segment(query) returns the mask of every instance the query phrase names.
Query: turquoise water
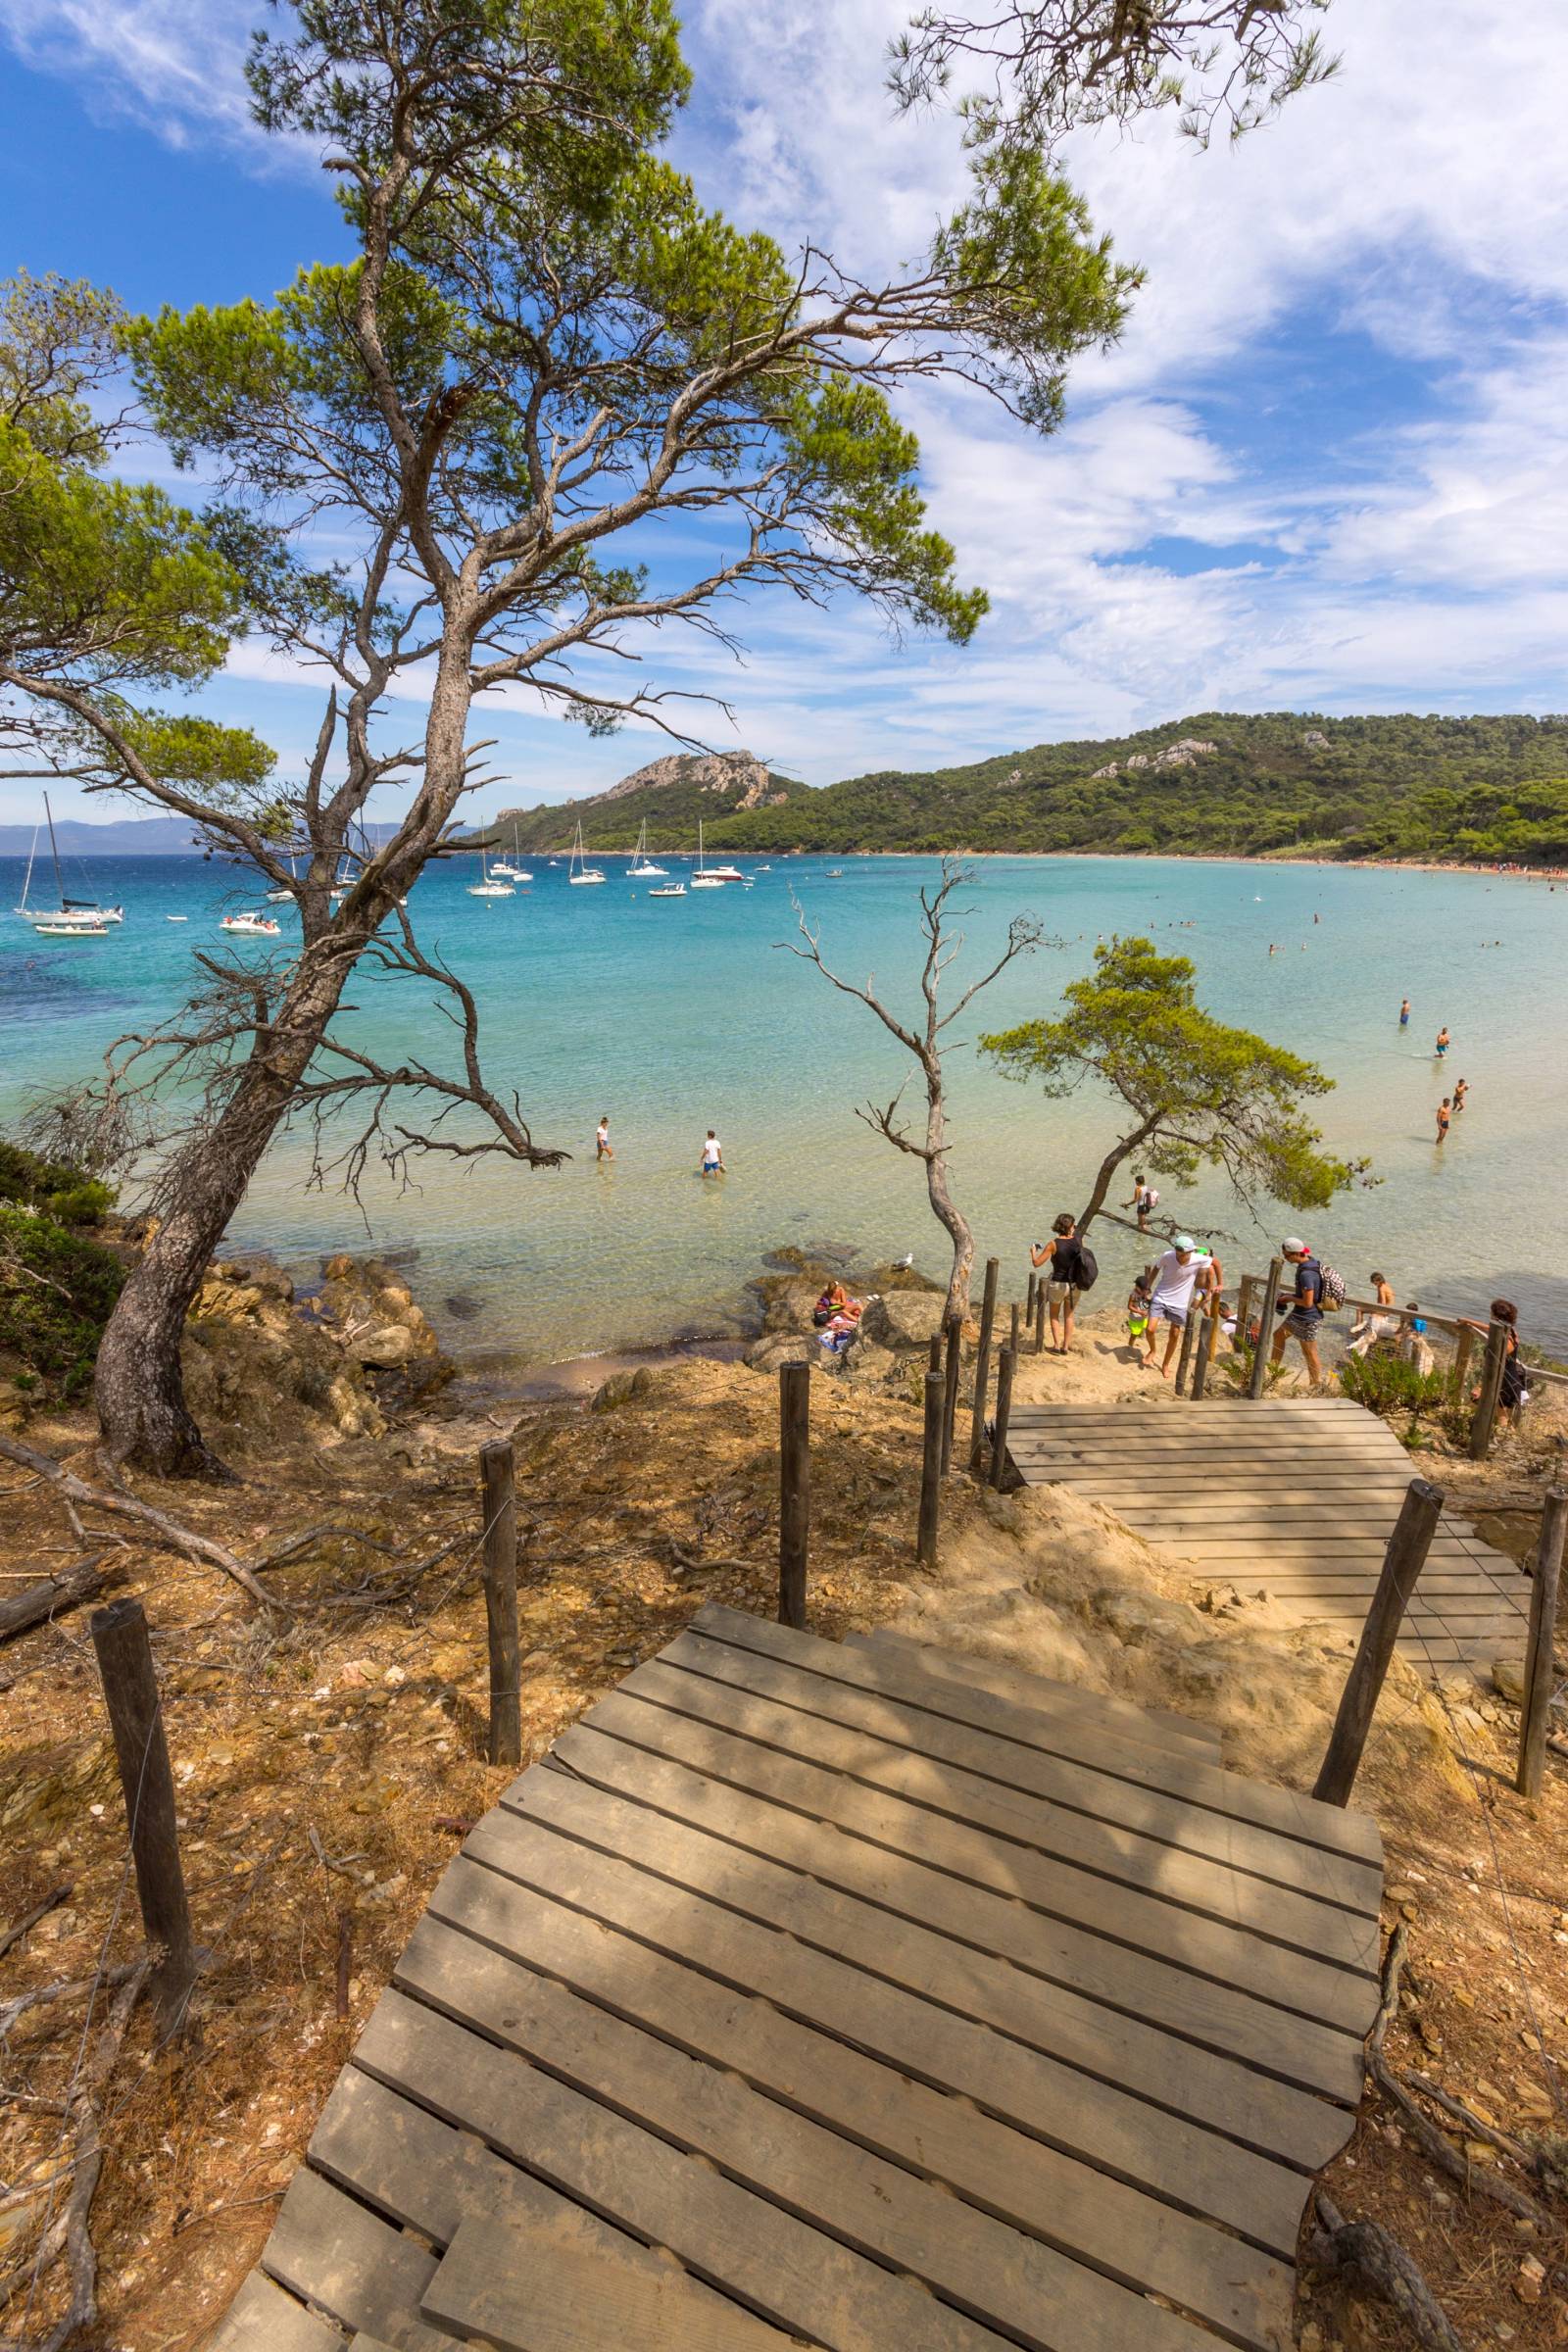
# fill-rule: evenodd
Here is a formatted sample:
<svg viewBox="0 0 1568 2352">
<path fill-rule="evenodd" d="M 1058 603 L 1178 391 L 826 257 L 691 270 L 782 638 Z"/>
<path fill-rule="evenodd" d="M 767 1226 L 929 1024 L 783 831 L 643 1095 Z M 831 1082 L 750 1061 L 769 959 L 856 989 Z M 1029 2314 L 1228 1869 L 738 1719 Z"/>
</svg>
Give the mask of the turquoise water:
<svg viewBox="0 0 1568 2352">
<path fill-rule="evenodd" d="M 764 1252 L 784 1243 L 848 1245 L 942 1270 L 942 1238 L 925 1202 L 922 1171 L 855 1119 L 856 1102 L 887 1101 L 914 1066 L 872 1018 L 778 945 L 794 936 L 793 891 L 820 929 L 827 958 L 912 1017 L 919 1002 L 915 892 L 937 872 L 931 859 L 776 861 L 754 885 L 658 902 L 610 858 L 603 889 L 567 889 L 565 869 L 534 860 L 535 884 L 509 902 L 468 898 L 466 862 L 426 875 L 411 907 L 422 938 L 462 969 L 483 1007 L 487 1072 L 499 1091 L 516 1089 L 536 1138 L 577 1155 L 559 1173 L 426 1161 L 415 1192 L 372 1181 L 365 1199 L 376 1248 L 416 1253 L 410 1273 L 449 1345 L 467 1357 L 555 1358 L 688 1330 L 723 1328 Z M 1021 1290 L 1024 1250 L 1059 1207 L 1080 1205 L 1115 1115 L 1092 1095 L 1051 1104 L 978 1062 L 974 1035 L 1055 1005 L 1063 981 L 1088 967 L 1097 935 L 1138 929 L 1194 957 L 1207 1006 L 1319 1060 L 1339 1084 L 1320 1120 L 1333 1146 L 1372 1156 L 1382 1181 L 1305 1227 L 1355 1287 L 1378 1264 L 1403 1296 L 1473 1309 L 1498 1288 L 1520 1301 L 1527 1336 L 1568 1353 L 1568 889 L 1502 877 L 1152 860 L 990 858 L 962 893 L 966 946 L 954 979 L 993 958 L 1014 911 L 1031 912 L 1063 941 L 1007 972 L 952 1032 L 953 1185 L 985 1251 L 999 1251 Z M 0 1123 L 38 1090 L 89 1073 L 111 1038 L 178 1004 L 195 949 L 219 946 L 218 914 L 240 900 L 230 875 L 198 859 L 133 859 L 78 866 L 67 887 L 126 904 L 125 926 L 105 942 L 39 942 L 15 916 L 22 865 L 0 860 Z M 353 1202 L 307 1190 L 304 1139 L 284 1138 L 261 1170 L 230 1239 L 308 1269 L 325 1250 L 368 1246 Z M 364 973 L 350 989 L 363 1036 L 386 1055 L 450 1054 L 451 1032 L 411 985 Z M 1227 1260 L 1257 1265 L 1292 1215 L 1262 1229 L 1209 1181 L 1180 1200 L 1180 1213 L 1238 1235 Z M 1099 1236 L 1103 1299 L 1118 1301 L 1138 1246 L 1108 1226 Z M 1471 1103 L 1441 1155 L 1431 1140 L 1437 1101 L 1463 1074 Z M 695 1174 L 706 1128 L 717 1128 L 731 1172 L 720 1185 Z M 614 1164 L 594 1165 L 593 1130 L 602 1111 L 611 1117 Z M 1455 1041 L 1446 1066 L 1430 1057 L 1442 1022 Z M 1396 1012 L 1407 993 L 1414 1018 L 1401 1037 Z"/>
</svg>

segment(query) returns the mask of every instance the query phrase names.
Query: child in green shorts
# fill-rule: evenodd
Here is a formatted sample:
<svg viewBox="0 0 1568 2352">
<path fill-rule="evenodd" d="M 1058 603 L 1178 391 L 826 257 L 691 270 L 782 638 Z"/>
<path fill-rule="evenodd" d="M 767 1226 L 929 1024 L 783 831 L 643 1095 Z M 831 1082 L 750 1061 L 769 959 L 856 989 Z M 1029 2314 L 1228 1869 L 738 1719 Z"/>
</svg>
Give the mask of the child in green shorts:
<svg viewBox="0 0 1568 2352">
<path fill-rule="evenodd" d="M 1141 1275 L 1135 1279 L 1126 1306 L 1129 1341 L 1136 1348 L 1146 1336 L 1152 1292 L 1148 1276 Z"/>
</svg>

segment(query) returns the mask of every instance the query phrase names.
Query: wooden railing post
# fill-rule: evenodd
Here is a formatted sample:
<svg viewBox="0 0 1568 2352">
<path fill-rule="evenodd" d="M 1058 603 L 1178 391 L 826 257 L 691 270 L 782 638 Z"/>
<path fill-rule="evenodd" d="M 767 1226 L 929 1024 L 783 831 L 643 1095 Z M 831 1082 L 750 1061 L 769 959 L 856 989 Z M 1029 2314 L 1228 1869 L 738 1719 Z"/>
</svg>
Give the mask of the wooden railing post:
<svg viewBox="0 0 1568 2352">
<path fill-rule="evenodd" d="M 1469 1327 L 1461 1327 L 1456 1338 L 1454 1358 L 1451 1375 L 1453 1399 L 1461 1403 L 1465 1397 L 1470 1360 L 1473 1348 L 1474 1333 Z"/>
<path fill-rule="evenodd" d="M 941 1466 L 943 1477 L 947 1476 L 951 1469 L 961 1365 L 961 1318 L 954 1313 L 948 1317 L 946 1327 L 947 1351 L 946 1356 L 943 1432 Z"/>
<path fill-rule="evenodd" d="M 1211 1363 L 1219 1328 L 1219 1300 L 1216 1293 L 1211 1297 L 1200 1325 L 1191 1376 L 1191 1396 L 1194 1400 L 1200 1400 L 1204 1393 L 1208 1368 Z"/>
<path fill-rule="evenodd" d="M 1276 1302 L 1284 1264 L 1283 1258 L 1275 1257 L 1271 1261 L 1264 1287 L 1257 1344 L 1253 1353 L 1248 1389 L 1250 1398 L 1258 1399 L 1263 1394 L 1272 1340 Z"/>
<path fill-rule="evenodd" d="M 1048 1313 L 1048 1284 L 1043 1278 L 1037 1286 L 1035 1303 L 1034 1350 L 1037 1354 L 1045 1351 L 1045 1335 Z"/>
<path fill-rule="evenodd" d="M 1190 1361 L 1200 1321 L 1200 1311 L 1196 1298 L 1190 1304 L 1185 1320 L 1174 1387 L 1176 1396 L 1186 1395 Z"/>
<path fill-rule="evenodd" d="M 162 2038 L 172 2038 L 184 2030 L 195 1970 L 189 1910 L 179 1848 L 173 1785 L 146 1617 L 139 1599 L 125 1596 L 92 1613 L 90 1629 L 118 1761 L 143 1925 L 149 1943 L 161 1950 L 153 1989 Z"/>
<path fill-rule="evenodd" d="M 971 1473 L 977 1473 L 983 1457 L 985 1413 L 992 1344 L 999 1289 L 1000 1259 L 991 1256 L 986 1262 L 978 1344 L 974 1371 L 973 1407 L 968 1460 Z"/>
<path fill-rule="evenodd" d="M 922 1463 L 916 1554 L 923 1567 L 934 1568 L 937 1559 L 941 1482 L 941 1464 L 945 1400 L 945 1380 L 939 1371 L 929 1370 L 924 1378 L 924 1411 Z"/>
<path fill-rule="evenodd" d="M 1040 1279 L 1036 1271 L 1031 1271 L 1027 1281 L 1023 1319 L 1027 1328 L 1032 1329 L 1034 1323 L 1037 1293 L 1040 1286 Z"/>
<path fill-rule="evenodd" d="M 1010 1307 L 1010 1324 L 1009 1345 L 1015 1356 L 1019 1352 L 1020 1343 L 1020 1306 L 1015 1300 Z"/>
<path fill-rule="evenodd" d="M 809 1395 L 811 1372 L 809 1363 L 787 1363 L 779 1367 L 780 1432 L 779 1589 L 778 1623 L 796 1630 L 805 1630 L 809 1513 Z"/>
<path fill-rule="evenodd" d="M 1544 1496 L 1532 1591 L 1516 1788 L 1524 1797 L 1537 1798 L 1542 1790 L 1554 1678 L 1554 1638 L 1565 1540 L 1568 1529 L 1568 1488 L 1550 1487 Z"/>
<path fill-rule="evenodd" d="M 1318 1800 L 1344 1807 L 1349 1798 L 1375 1710 L 1405 1611 L 1438 1524 L 1444 1498 L 1442 1491 L 1423 1479 L 1412 1479 L 1387 1549 L 1379 1581 L 1340 1702 L 1333 1731 L 1313 1791 Z"/>
<path fill-rule="evenodd" d="M 521 1757 L 520 1707 L 520 1664 L 516 1590 L 516 1544 L 514 1447 L 508 1441 L 494 1441 L 481 1447 L 479 1458 L 483 1519 L 483 1556 L 489 1664 L 489 1718 L 487 1755 L 491 1763 L 517 1764 Z"/>
<path fill-rule="evenodd" d="M 1246 1346 L 1250 1327 L 1252 1296 L 1255 1285 L 1255 1277 L 1249 1275 L 1243 1277 L 1240 1285 L 1236 1330 L 1238 1347 Z"/>
<path fill-rule="evenodd" d="M 1487 1458 L 1492 1446 L 1505 1362 L 1508 1326 L 1495 1320 L 1490 1324 L 1483 1369 L 1480 1396 L 1472 1421 L 1468 1448 L 1470 1458 L 1479 1460 Z"/>
<path fill-rule="evenodd" d="M 944 1331 L 940 1329 L 931 1336 L 928 1347 L 928 1371 L 941 1375 L 943 1369 Z"/>
<path fill-rule="evenodd" d="M 1004 1484 L 1007 1439 L 1016 1357 L 1016 1349 L 1009 1348 L 1002 1352 L 999 1362 L 998 1393 L 990 1480 L 992 1487 L 1000 1491 Z"/>
</svg>

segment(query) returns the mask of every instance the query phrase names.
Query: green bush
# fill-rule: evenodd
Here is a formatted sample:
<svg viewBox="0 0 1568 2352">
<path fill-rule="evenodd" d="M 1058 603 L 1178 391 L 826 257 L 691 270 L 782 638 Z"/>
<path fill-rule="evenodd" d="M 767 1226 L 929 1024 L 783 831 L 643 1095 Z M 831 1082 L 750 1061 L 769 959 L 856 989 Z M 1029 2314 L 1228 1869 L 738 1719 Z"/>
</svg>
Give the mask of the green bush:
<svg viewBox="0 0 1568 2352">
<path fill-rule="evenodd" d="M 98 1224 L 115 1202 L 116 1190 L 68 1162 L 47 1159 L 0 1138 L 0 1202 L 42 1209 L 59 1225 Z"/>
<path fill-rule="evenodd" d="M 1339 1377 L 1345 1395 L 1387 1419 L 1407 1413 L 1412 1426 L 1422 1413 L 1435 1411 L 1446 1400 L 1447 1375 L 1440 1369 L 1424 1374 L 1412 1363 L 1388 1354 L 1373 1353 L 1365 1356 L 1348 1356 L 1340 1367 Z"/>
<path fill-rule="evenodd" d="M 0 1348 L 19 1356 L 25 1368 L 66 1398 L 75 1395 L 89 1383 L 100 1338 L 126 1277 L 119 1258 L 100 1245 L 70 1231 L 46 1215 L 0 1202 Z"/>
</svg>

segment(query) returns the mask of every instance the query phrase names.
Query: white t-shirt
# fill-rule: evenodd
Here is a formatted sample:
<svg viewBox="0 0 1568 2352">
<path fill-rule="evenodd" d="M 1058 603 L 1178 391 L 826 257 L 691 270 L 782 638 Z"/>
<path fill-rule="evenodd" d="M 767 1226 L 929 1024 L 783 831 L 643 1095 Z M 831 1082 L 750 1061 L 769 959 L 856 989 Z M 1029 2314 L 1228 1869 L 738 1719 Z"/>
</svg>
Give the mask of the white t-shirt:
<svg viewBox="0 0 1568 2352">
<path fill-rule="evenodd" d="M 601 1122 L 596 1132 L 596 1141 L 599 1146 L 609 1145 L 609 1129 L 608 1122 Z"/>
<path fill-rule="evenodd" d="M 1194 1252 L 1184 1266 L 1177 1251 L 1170 1249 L 1159 1257 L 1152 1304 L 1153 1308 L 1168 1307 L 1184 1313 L 1190 1308 L 1195 1287 L 1200 1274 L 1205 1276 L 1210 1260 Z"/>
<path fill-rule="evenodd" d="M 708 1167 L 715 1167 L 721 1163 L 721 1147 L 716 1138 L 710 1138 L 705 1141 L 703 1149 L 703 1166 Z"/>
</svg>

